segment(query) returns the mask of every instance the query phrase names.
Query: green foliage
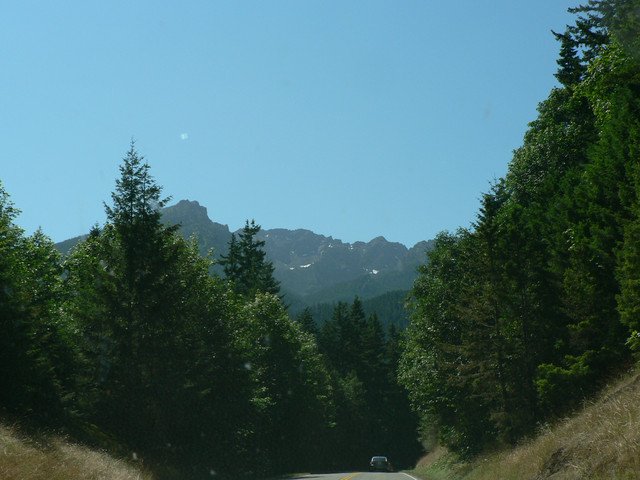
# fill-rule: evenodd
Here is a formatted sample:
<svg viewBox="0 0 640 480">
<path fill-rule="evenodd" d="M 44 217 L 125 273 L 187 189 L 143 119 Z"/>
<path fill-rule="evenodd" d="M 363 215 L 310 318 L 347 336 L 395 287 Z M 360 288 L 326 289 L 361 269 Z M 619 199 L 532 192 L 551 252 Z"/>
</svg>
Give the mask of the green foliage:
<svg viewBox="0 0 640 480">
<path fill-rule="evenodd" d="M 148 165 L 144 165 L 132 146 L 125 159 L 113 198 L 114 207 L 107 207 L 109 223 L 102 229 L 94 229 L 86 241 L 78 245 L 67 261 L 65 315 L 79 328 L 83 340 L 81 346 L 84 363 L 79 405 L 88 418 L 136 449 L 164 462 L 230 471 L 238 467 L 238 456 L 233 453 L 242 442 L 247 425 L 243 414 L 250 405 L 250 378 L 244 367 L 243 354 L 234 348 L 232 326 L 225 321 L 235 311 L 225 285 L 209 275 L 210 262 L 200 257 L 195 242 L 186 242 L 173 228 L 162 225 L 156 207 L 164 202 L 159 198 L 161 189 L 150 178 Z"/>
<path fill-rule="evenodd" d="M 232 234 L 227 255 L 222 257 L 219 264 L 223 265 L 226 278 L 232 282 L 235 290 L 238 294 L 249 299 L 255 296 L 258 292 L 276 294 L 280 291 L 279 283 L 273 276 L 274 268 L 272 263 L 266 260 L 266 255 L 263 249 L 265 242 L 254 238 L 262 228 L 252 220 L 250 224 L 247 219 L 245 226 L 239 235 Z"/>
<path fill-rule="evenodd" d="M 541 406 L 552 411 L 562 405 L 571 408 L 578 406 L 580 400 L 590 389 L 588 380 L 591 375 L 589 361 L 594 356 L 595 352 L 589 351 L 584 353 L 581 357 L 568 357 L 566 363 L 568 368 L 552 364 L 540 364 L 539 371 L 536 381 L 537 389 L 539 393 Z M 567 392 L 572 392 L 571 396 L 567 397 Z"/>
<path fill-rule="evenodd" d="M 267 292 L 272 270 L 255 238 L 260 226 L 248 223 L 238 242 L 233 242 L 225 266 L 228 275 L 238 275 L 231 284 L 209 275 L 210 262 L 199 255 L 195 241 L 187 242 L 171 227 L 163 226 L 151 205 L 158 205 L 160 192 L 133 147 L 125 158 L 105 227 L 93 230 L 85 242 L 79 244 L 66 261 L 64 316 L 80 330 L 79 346 L 83 367 L 77 379 L 80 388 L 77 406 L 87 419 L 152 459 L 188 470 L 197 476 L 212 470 L 226 475 L 242 473 L 263 476 L 289 471 L 347 465 L 355 458 L 365 459 L 377 445 L 387 451 L 397 451 L 398 461 L 412 462 L 417 454 L 413 440 L 416 420 L 410 411 L 406 397 L 395 381 L 395 366 L 386 353 L 399 351 L 397 334 L 392 348 L 387 342 L 382 326 L 375 315 L 367 318 L 359 300 L 341 306 L 336 316 L 337 335 L 331 352 L 323 356 L 316 342 L 313 318 L 308 310 L 294 322 L 276 294 Z M 357 456 L 345 457 L 347 443 Z M 363 439 L 357 443 L 349 441 L 355 433 Z M 344 375 L 331 371 L 335 364 Z"/>
<path fill-rule="evenodd" d="M 321 353 L 325 355 L 333 376 L 335 395 L 336 427 L 333 432 L 333 444 L 339 447 L 331 449 L 331 457 L 336 463 L 336 468 L 362 469 L 367 467 L 361 461 L 371 456 L 373 452 L 384 452 L 392 459 L 395 466 L 407 466 L 413 463 L 419 453 L 419 446 L 415 439 L 418 419 L 411 411 L 406 391 L 399 384 L 396 377 L 400 346 L 400 336 L 395 329 L 390 330 L 388 338 L 375 312 L 367 318 L 361 302 L 356 296 L 352 303 L 340 302 L 335 305 L 332 318 L 323 324 L 318 334 L 318 342 Z"/>
<path fill-rule="evenodd" d="M 61 260 L 51 241 L 40 231 L 26 238 L 23 231 L 13 223 L 19 213 L 0 183 L 0 385 L 0 409 L 19 415 L 35 415 L 50 421 L 58 421 L 63 415 L 63 408 L 70 400 L 74 385 L 73 378 L 76 364 L 73 355 L 72 331 L 62 322 L 57 309 L 61 299 Z"/>
<path fill-rule="evenodd" d="M 400 364 L 399 377 L 409 391 L 412 404 L 422 418 L 425 433 L 437 432 L 441 441 L 462 453 L 474 453 L 494 442 L 512 444 L 532 433 L 538 424 L 571 408 L 630 360 L 630 349 L 638 350 L 640 279 L 638 240 L 640 65 L 633 53 L 637 38 L 637 2 L 594 1 L 572 10 L 579 18 L 559 38 L 561 46 L 559 78 L 564 88 L 554 89 L 538 109 L 538 118 L 530 124 L 522 147 L 516 150 L 508 172 L 482 199 L 480 211 L 472 231 L 440 235 L 409 296 L 412 318 Z"/>
<path fill-rule="evenodd" d="M 588 64 L 598 55 L 600 48 L 608 42 L 609 34 L 604 24 L 600 10 L 602 5 L 610 2 L 593 0 L 589 0 L 588 4 L 568 9 L 572 13 L 577 14 L 575 25 L 568 25 L 564 34 L 553 33 L 561 43 L 560 56 L 558 63 L 561 67 L 556 75 L 559 81 L 567 88 L 580 82 Z"/>
<path fill-rule="evenodd" d="M 640 2 L 637 0 L 610 0 L 598 2 L 597 8 L 601 14 L 603 23 L 607 28 L 618 43 L 623 46 L 628 55 L 629 55 L 640 61 Z"/>
<path fill-rule="evenodd" d="M 408 390 L 412 406 L 424 420 L 429 417 L 432 428 L 443 443 L 462 453 L 471 453 L 492 435 L 487 403 L 473 391 L 478 382 L 468 381 L 470 372 L 463 372 L 466 362 L 462 348 L 467 320 L 462 316 L 459 308 L 464 294 L 464 259 L 469 237 L 469 232 L 461 231 L 456 235 L 441 232 L 436 239 L 435 247 L 428 255 L 429 263 L 422 268 L 409 297 L 409 307 L 412 313 L 412 322 L 407 332 L 398 375 L 401 382 Z M 462 372 L 465 378 L 459 377 Z"/>
<path fill-rule="evenodd" d="M 381 324 L 383 330 L 388 330 L 392 328 L 399 330 L 404 330 L 409 324 L 409 315 L 405 307 L 405 302 L 409 292 L 404 290 L 393 290 L 384 294 L 361 301 L 365 316 L 368 316 L 375 313 Z M 317 328 L 321 328 L 325 323 L 330 322 L 334 313 L 337 303 L 324 303 L 316 304 L 311 307 L 306 307 L 295 316 L 304 316 L 306 310 L 313 319 Z"/>
<path fill-rule="evenodd" d="M 329 374 L 318 352 L 313 336 L 301 329 L 298 323 L 290 319 L 276 295 L 258 293 L 253 300 L 243 305 L 240 310 L 235 337 L 238 346 L 246 355 L 246 366 L 252 382 L 252 406 L 249 414 L 251 429 L 255 436 L 254 440 L 257 453 L 250 454 L 245 459 L 253 472 L 260 475 L 290 471 L 296 468 L 308 469 L 317 466 L 322 444 L 319 440 L 326 437 L 331 420 L 332 398 Z"/>
<path fill-rule="evenodd" d="M 310 306 L 306 308 L 296 316 L 296 320 L 300 325 L 303 331 L 307 332 L 314 336 L 316 336 L 318 333 L 316 322 L 312 315 Z"/>
<path fill-rule="evenodd" d="M 265 261 L 262 242 L 254 241 L 260 227 L 249 222 L 232 247 L 226 273 L 238 276 L 232 283 L 211 275 L 211 262 L 199 254 L 196 240 L 184 240 L 175 229 L 160 222 L 161 190 L 132 144 L 123 161 L 105 225 L 94 227 L 85 240 L 75 246 L 64 261 L 41 231 L 27 238 L 13 222 L 18 212 L 0 189 L 0 374 L 4 387 L 0 392 L 0 409 L 19 415 L 46 416 L 51 423 L 70 425 L 70 431 L 120 454 L 135 452 L 160 471 L 179 471 L 192 478 L 210 477 L 212 470 L 222 477 L 245 475 L 267 476 L 290 471 L 361 465 L 374 450 L 386 451 L 400 464 L 412 464 L 418 453 L 414 436 L 416 420 L 394 378 L 401 340 L 396 330 L 387 341 L 382 324 L 374 314 L 367 317 L 359 299 L 338 309 L 330 353 L 321 352 L 315 336 L 320 334 L 309 309 L 292 321 L 278 296 L 271 263 Z"/>
</svg>

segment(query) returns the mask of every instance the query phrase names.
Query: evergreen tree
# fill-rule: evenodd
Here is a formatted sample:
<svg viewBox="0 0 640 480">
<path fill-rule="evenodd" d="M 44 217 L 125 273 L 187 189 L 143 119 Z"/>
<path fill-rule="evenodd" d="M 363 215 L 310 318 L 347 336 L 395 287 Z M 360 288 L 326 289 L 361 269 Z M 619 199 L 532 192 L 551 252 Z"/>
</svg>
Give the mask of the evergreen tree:
<svg viewBox="0 0 640 480">
<path fill-rule="evenodd" d="M 297 315 L 296 320 L 300 325 L 303 330 L 311 334 L 315 337 L 318 335 L 318 329 L 315 321 L 311 312 L 311 308 L 307 306 L 304 310 Z"/>
<path fill-rule="evenodd" d="M 0 386 L 0 409 L 19 415 L 25 414 L 49 421 L 59 420 L 64 413 L 64 398 L 68 399 L 74 389 L 73 378 L 75 367 L 73 355 L 72 330 L 64 325 L 59 314 L 61 296 L 60 267 L 61 259 L 52 242 L 39 230 L 29 238 L 14 222 L 19 212 L 0 182 Z"/>
<path fill-rule="evenodd" d="M 152 435 L 164 440 L 166 434 L 150 429 L 158 410 L 162 408 L 158 403 L 167 398 L 161 392 L 170 386 L 165 374 L 167 364 L 161 353 L 177 347 L 175 333 L 179 331 L 176 293 L 174 268 L 178 259 L 170 239 L 176 231 L 176 227 L 165 227 L 160 220 L 160 210 L 169 199 L 161 199 L 161 189 L 150 175 L 150 167 L 137 152 L 133 141 L 120 169 L 120 178 L 116 180 L 116 188 L 112 195 L 113 206 L 105 205 L 108 221 L 97 247 L 102 250 L 99 254 L 109 278 L 104 278 L 96 303 L 102 303 L 108 316 L 104 319 L 111 342 L 110 371 L 105 385 L 111 396 L 100 409 L 108 418 L 119 419 L 115 424 L 127 429 L 125 433 L 137 442 L 147 442 Z"/>
<path fill-rule="evenodd" d="M 236 238 L 234 233 L 229 243 L 229 250 L 227 255 L 223 255 L 220 263 L 224 268 L 226 278 L 233 282 L 235 291 L 240 295 L 249 299 L 254 297 L 257 292 L 265 293 L 278 294 L 280 290 L 279 282 L 273 277 L 274 269 L 273 264 L 266 259 L 266 254 L 263 249 L 265 242 L 255 238 L 261 228 L 253 219 L 250 224 L 247 219 L 245 226 Z"/>
<path fill-rule="evenodd" d="M 570 13 L 577 14 L 575 25 L 568 25 L 564 34 L 553 33 L 561 43 L 560 58 L 558 62 L 561 68 L 555 76 L 565 87 L 571 87 L 578 84 L 586 72 L 588 64 L 599 54 L 601 48 L 609 42 L 609 34 L 604 24 L 601 12 L 601 5 L 608 2 L 589 0 L 588 4 L 568 9 Z"/>
<path fill-rule="evenodd" d="M 234 324 L 226 320 L 234 318 L 237 307 L 230 303 L 226 286 L 209 276 L 210 262 L 200 256 L 195 242 L 186 242 L 174 229 L 161 224 L 159 209 L 167 201 L 160 198 L 161 189 L 150 176 L 148 164 L 144 163 L 132 145 L 121 167 L 121 177 L 116 183 L 112 206 L 107 207 L 108 222 L 103 229 L 94 228 L 86 241 L 78 245 L 66 263 L 67 273 L 65 282 L 69 298 L 64 312 L 79 328 L 83 336 L 83 356 L 86 360 L 81 403 L 90 420 L 142 454 L 194 471 L 217 471 L 230 473 L 237 469 L 248 424 L 245 416 L 251 396 L 250 381 L 243 356 L 232 341 Z"/>
<path fill-rule="evenodd" d="M 4 408 L 25 410 L 32 406 L 24 404 L 29 386 L 33 381 L 30 370 L 33 363 L 28 353 L 31 349 L 31 326 L 26 318 L 22 304 L 22 293 L 19 288 L 20 269 L 19 252 L 24 232 L 13 223 L 19 212 L 14 206 L 5 190 L 0 186 L 0 343 L 0 381 L 3 387 L 0 391 L 0 403 Z"/>
<path fill-rule="evenodd" d="M 221 259 L 219 262 L 223 267 L 226 278 L 237 283 L 242 275 L 242 270 L 243 266 L 242 261 L 242 253 L 235 233 L 232 233 L 228 246 L 228 251 L 227 255 L 221 255 Z"/>
<path fill-rule="evenodd" d="M 345 302 L 339 302 L 334 307 L 332 318 L 324 323 L 320 329 L 318 337 L 318 343 L 321 350 L 326 357 L 330 367 L 336 371 L 340 376 L 344 376 L 352 369 L 352 365 L 347 361 L 343 355 L 345 346 L 343 343 L 345 329 L 348 329 L 349 319 L 348 304 Z"/>
</svg>

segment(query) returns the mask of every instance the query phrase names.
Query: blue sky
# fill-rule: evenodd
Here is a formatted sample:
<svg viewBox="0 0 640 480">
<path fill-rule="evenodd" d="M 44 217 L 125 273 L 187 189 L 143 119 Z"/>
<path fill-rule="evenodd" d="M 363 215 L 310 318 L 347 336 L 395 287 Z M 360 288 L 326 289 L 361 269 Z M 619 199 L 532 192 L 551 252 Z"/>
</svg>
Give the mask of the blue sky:
<svg viewBox="0 0 640 480">
<path fill-rule="evenodd" d="M 21 214 L 15 222 L 30 233 L 39 227 L 56 242 L 84 233 L 105 221 L 103 202 L 108 202 L 131 138 L 148 161 L 156 181 L 173 200 L 195 200 L 208 209 L 209 218 L 237 230 L 250 218 L 266 228 L 303 228 L 347 242 L 368 241 L 378 236 L 410 246 L 433 237 L 440 231 L 469 226 L 491 181 L 505 174 L 514 149 L 520 146 L 528 123 L 536 118 L 536 107 L 556 84 L 558 45 L 550 31 L 563 31 L 574 19 L 566 10 L 580 2 L 557 0 L 461 0 L 453 2 L 423 0 L 211 1 L 5 1 L 0 9 L 0 181 Z"/>
</svg>

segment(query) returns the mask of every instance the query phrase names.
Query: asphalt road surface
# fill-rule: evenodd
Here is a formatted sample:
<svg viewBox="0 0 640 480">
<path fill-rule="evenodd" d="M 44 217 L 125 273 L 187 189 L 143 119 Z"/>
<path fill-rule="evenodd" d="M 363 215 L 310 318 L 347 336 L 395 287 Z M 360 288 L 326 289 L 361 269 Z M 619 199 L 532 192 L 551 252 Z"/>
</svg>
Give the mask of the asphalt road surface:
<svg viewBox="0 0 640 480">
<path fill-rule="evenodd" d="M 296 477 L 288 477 L 288 480 L 367 480 L 418 480 L 415 478 L 405 473 L 399 472 L 352 472 L 350 473 L 315 474 L 295 476 Z"/>
</svg>

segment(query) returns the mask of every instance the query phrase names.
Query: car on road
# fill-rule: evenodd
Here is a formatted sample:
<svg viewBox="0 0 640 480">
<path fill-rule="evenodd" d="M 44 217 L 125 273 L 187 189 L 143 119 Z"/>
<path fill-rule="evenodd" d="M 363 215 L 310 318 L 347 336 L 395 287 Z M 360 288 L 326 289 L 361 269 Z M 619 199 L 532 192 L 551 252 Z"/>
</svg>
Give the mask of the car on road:
<svg viewBox="0 0 640 480">
<path fill-rule="evenodd" d="M 374 456 L 371 458 L 369 470 L 372 471 L 381 471 L 390 472 L 393 470 L 391 464 L 386 456 Z"/>
</svg>

